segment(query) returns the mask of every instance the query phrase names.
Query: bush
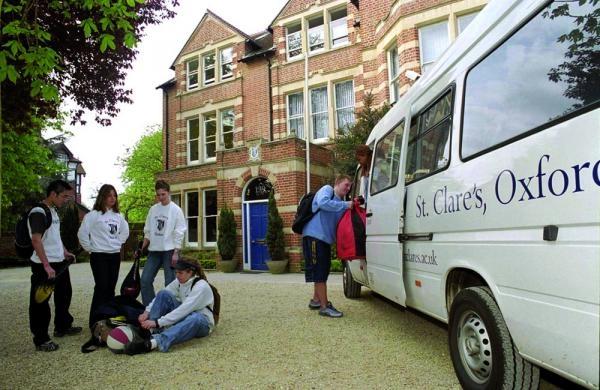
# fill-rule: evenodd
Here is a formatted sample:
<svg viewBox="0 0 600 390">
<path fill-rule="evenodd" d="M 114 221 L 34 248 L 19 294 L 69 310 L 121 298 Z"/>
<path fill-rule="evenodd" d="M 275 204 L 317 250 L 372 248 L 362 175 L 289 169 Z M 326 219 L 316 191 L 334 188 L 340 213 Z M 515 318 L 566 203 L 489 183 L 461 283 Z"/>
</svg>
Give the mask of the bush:
<svg viewBox="0 0 600 390">
<path fill-rule="evenodd" d="M 203 269 L 208 270 L 215 270 L 216 268 L 216 260 L 212 259 L 202 259 L 201 258 L 200 263 Z"/>
<path fill-rule="evenodd" d="M 285 245 L 283 229 L 283 221 L 278 211 L 276 201 L 274 197 L 274 192 L 271 192 L 269 197 L 268 208 L 268 220 L 266 237 L 265 238 L 272 261 L 283 260 L 285 259 Z"/>
<path fill-rule="evenodd" d="M 337 259 L 333 259 L 331 262 L 330 272 L 343 272 L 343 266 L 342 261 Z"/>
<path fill-rule="evenodd" d="M 80 225 L 78 209 L 76 204 L 72 202 L 65 207 L 63 213 L 60 227 L 61 233 L 61 237 L 63 244 L 67 250 L 77 255 L 81 250 L 77 235 Z"/>
<path fill-rule="evenodd" d="M 236 225 L 233 211 L 225 205 L 221 210 L 219 218 L 218 228 L 219 236 L 218 234 L 217 244 L 220 255 L 223 260 L 231 260 L 235 256 L 237 244 L 236 243 Z"/>
</svg>

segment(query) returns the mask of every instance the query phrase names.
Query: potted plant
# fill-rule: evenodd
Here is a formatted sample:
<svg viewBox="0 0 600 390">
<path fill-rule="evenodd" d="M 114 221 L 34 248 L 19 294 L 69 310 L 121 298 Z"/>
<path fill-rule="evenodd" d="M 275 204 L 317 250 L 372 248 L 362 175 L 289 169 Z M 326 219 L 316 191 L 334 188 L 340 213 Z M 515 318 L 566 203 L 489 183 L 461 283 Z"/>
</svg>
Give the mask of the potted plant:
<svg viewBox="0 0 600 390">
<path fill-rule="evenodd" d="M 268 205 L 268 214 L 267 233 L 265 239 L 272 260 L 266 262 L 270 272 L 273 273 L 284 273 L 286 269 L 288 261 L 285 257 L 285 246 L 283 228 L 283 220 L 279 214 L 273 192 L 270 193 Z"/>
<path fill-rule="evenodd" d="M 218 227 L 219 236 L 218 234 L 217 244 L 221 260 L 219 264 L 220 270 L 224 272 L 232 272 L 236 271 L 238 263 L 234 258 L 236 251 L 236 226 L 233 211 L 226 205 L 224 205 L 220 212 Z"/>
</svg>

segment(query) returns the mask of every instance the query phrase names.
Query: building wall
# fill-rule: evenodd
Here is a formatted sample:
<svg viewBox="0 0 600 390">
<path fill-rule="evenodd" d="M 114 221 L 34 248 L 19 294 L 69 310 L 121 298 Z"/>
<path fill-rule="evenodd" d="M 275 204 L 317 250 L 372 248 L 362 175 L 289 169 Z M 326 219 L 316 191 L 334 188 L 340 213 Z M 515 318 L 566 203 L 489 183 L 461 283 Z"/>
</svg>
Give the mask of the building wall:
<svg viewBox="0 0 600 390">
<path fill-rule="evenodd" d="M 295 137 L 288 128 L 288 110 L 287 97 L 292 93 L 303 92 L 305 87 L 305 64 L 303 56 L 289 59 L 286 44 L 287 28 L 300 23 L 302 30 L 302 52 L 307 53 L 307 33 L 309 20 L 321 14 L 324 18 L 325 50 L 308 55 L 308 88 L 327 86 L 328 95 L 329 141 L 311 145 L 311 190 L 315 190 L 333 178 L 331 144 L 336 132 L 334 87 L 337 82 L 352 80 L 356 111 L 360 110 L 366 93 L 373 94 L 376 106 L 391 101 L 388 50 L 396 46 L 399 60 L 399 90 L 402 95 L 412 83 L 404 74 L 409 69 L 421 74 L 419 32 L 421 27 L 444 20 L 448 21 L 449 42 L 457 36 L 457 17 L 483 8 L 486 0 L 361 0 L 359 9 L 347 0 L 290 0 L 271 24 L 274 51 L 270 54 L 240 61 L 245 56 L 249 37 L 210 12 L 206 14 L 174 62 L 175 82 L 164 90 L 165 126 L 169 131 L 164 133 L 165 171 L 158 176 L 172 183 L 172 195 L 184 198 L 187 191 L 217 190 L 218 209 L 226 204 L 233 209 L 238 229 L 238 258 L 242 263 L 242 216 L 243 190 L 250 181 L 258 177 L 265 177 L 273 184 L 280 213 L 284 221 L 286 246 L 293 269 L 298 271 L 301 259 L 301 239 L 291 232 L 291 224 L 299 198 L 306 192 L 306 170 L 305 141 Z M 223 145 L 217 145 L 216 160 L 206 163 L 188 164 L 188 138 L 187 119 L 233 106 L 235 117 L 233 148 L 225 150 Z M 233 75 L 230 79 L 189 91 L 186 86 L 186 61 L 230 46 L 234 48 Z M 332 48 L 329 26 L 331 13 L 345 8 L 348 43 Z M 251 148 L 258 152 L 257 160 L 249 154 Z M 203 204 L 200 196 L 199 211 L 202 219 Z M 200 228 L 199 239 L 203 236 Z"/>
</svg>

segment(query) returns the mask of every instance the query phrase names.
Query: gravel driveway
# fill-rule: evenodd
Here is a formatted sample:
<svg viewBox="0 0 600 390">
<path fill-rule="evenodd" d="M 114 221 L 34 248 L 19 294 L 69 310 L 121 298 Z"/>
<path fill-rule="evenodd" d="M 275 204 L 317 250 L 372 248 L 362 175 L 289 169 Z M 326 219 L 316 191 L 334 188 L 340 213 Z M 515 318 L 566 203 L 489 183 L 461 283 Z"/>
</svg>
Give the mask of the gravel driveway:
<svg viewBox="0 0 600 390">
<path fill-rule="evenodd" d="M 0 389 L 35 388 L 236 388 L 403 388 L 419 389 L 459 388 L 447 350 L 446 330 L 441 326 L 409 311 L 402 311 L 364 290 L 360 300 L 347 300 L 343 295 L 340 275 L 332 275 L 329 285 L 330 298 L 345 315 L 340 319 L 323 318 L 306 307 L 313 287 L 305 284 L 301 274 L 235 274 L 209 273 L 208 278 L 220 290 L 222 301 L 220 324 L 211 336 L 176 346 L 168 353 L 155 352 L 135 356 L 115 355 L 105 348 L 89 354 L 80 354 L 80 347 L 90 336 L 86 330 L 81 335 L 56 339 L 61 348 L 55 353 L 35 352 L 29 331 L 27 312 L 30 268 L 0 269 L 0 310 L 1 348 Z M 76 264 L 71 267 L 71 277 L 74 291 L 71 311 L 78 325 L 86 326 L 94 281 L 88 264 Z M 120 281 L 130 266 L 123 263 Z M 161 270 L 155 287 L 163 285 Z"/>
</svg>

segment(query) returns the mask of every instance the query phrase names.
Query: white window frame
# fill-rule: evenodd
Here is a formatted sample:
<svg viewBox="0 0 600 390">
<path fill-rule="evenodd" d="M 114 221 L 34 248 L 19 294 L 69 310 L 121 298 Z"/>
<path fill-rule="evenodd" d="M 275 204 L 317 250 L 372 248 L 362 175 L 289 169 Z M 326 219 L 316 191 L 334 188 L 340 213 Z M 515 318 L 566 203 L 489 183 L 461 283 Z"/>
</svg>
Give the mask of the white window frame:
<svg viewBox="0 0 600 390">
<path fill-rule="evenodd" d="M 219 67 L 220 73 L 219 71 L 221 81 L 229 79 L 233 77 L 233 47 L 226 47 L 228 48 L 221 49 L 219 52 Z M 230 57 L 230 61 L 226 62 L 223 61 L 223 54 L 226 50 L 231 52 Z M 223 73 L 223 66 L 229 64 L 231 64 L 231 69 L 230 73 L 226 74 Z"/>
<path fill-rule="evenodd" d="M 210 85 L 215 83 L 217 74 L 216 64 L 217 62 L 216 54 L 213 52 L 211 53 L 207 53 L 202 56 L 202 61 L 203 81 L 203 85 L 205 86 Z M 206 74 L 207 70 L 211 70 L 212 69 L 213 71 L 213 76 L 210 80 L 206 78 Z M 213 64 L 208 66 L 207 68 L 206 63 L 206 59 L 211 56 L 213 57 Z"/>
<path fill-rule="evenodd" d="M 440 25 L 445 23 L 446 27 L 446 34 L 447 44 L 446 49 L 451 44 L 450 37 L 450 24 L 448 18 L 434 23 L 422 26 L 418 28 L 419 47 L 420 59 L 420 63 L 422 74 L 426 73 L 425 67 L 432 67 L 439 58 L 439 56 L 435 60 L 431 60 L 427 62 L 424 62 L 423 57 L 424 47 L 422 37 L 422 33 L 424 29 L 430 28 L 434 26 Z"/>
<path fill-rule="evenodd" d="M 217 132 L 218 131 L 217 126 L 217 114 L 214 110 L 210 112 L 204 113 L 202 115 L 202 125 L 203 143 L 202 141 L 203 149 L 203 156 L 205 162 L 211 162 L 216 160 Z M 214 122 L 215 132 L 214 136 L 211 136 L 210 142 L 207 135 L 207 122 Z M 211 157 L 207 156 L 208 149 L 207 145 L 213 143 L 215 144 L 215 156 Z M 214 119 L 206 119 L 211 116 Z"/>
<path fill-rule="evenodd" d="M 304 123 L 304 101 L 303 92 L 297 92 L 286 95 L 287 121 L 287 132 L 290 136 L 292 127 L 290 122 L 295 119 L 300 119 L 302 124 L 303 130 L 302 129 L 303 134 L 299 134 L 298 129 L 296 129 L 296 138 L 304 139 L 305 135 L 306 127 Z M 301 96 L 302 106 L 302 112 L 293 116 L 290 113 L 290 96 L 295 96 L 293 95 L 297 95 Z"/>
<path fill-rule="evenodd" d="M 191 59 L 186 62 L 186 82 L 187 90 L 190 90 L 198 88 L 199 84 L 199 74 L 200 62 L 198 58 L 197 57 Z M 197 64 L 196 69 L 195 71 L 191 71 L 190 68 L 190 63 L 194 62 L 194 60 Z M 194 74 L 196 77 L 196 82 L 191 84 L 190 79 Z"/>
<path fill-rule="evenodd" d="M 203 189 L 202 192 L 202 243 L 203 247 L 216 247 L 216 241 L 207 241 L 206 232 L 207 234 L 207 228 L 206 224 L 207 218 L 214 217 L 216 222 L 215 226 L 217 230 L 217 237 L 218 235 L 218 206 L 217 209 L 217 214 L 211 215 L 207 215 L 206 206 L 207 205 L 206 198 L 206 193 L 210 191 L 217 193 L 217 188 L 211 188 L 209 189 Z M 217 199 L 218 194 L 216 194 L 215 199 Z"/>
<path fill-rule="evenodd" d="M 309 90 L 310 125 L 310 129 L 309 129 L 312 140 L 317 142 L 322 141 L 327 141 L 329 138 L 329 108 L 328 110 L 329 102 L 329 97 L 328 88 L 327 84 L 322 86 L 315 87 Z M 325 92 L 326 103 L 323 111 L 315 112 L 312 111 L 312 92 L 315 90 L 319 90 L 324 88 Z M 321 137 L 319 138 L 315 137 L 314 121 L 313 118 L 317 115 L 322 114 L 325 113 L 327 118 L 327 124 L 326 133 L 325 137 Z"/>
<path fill-rule="evenodd" d="M 200 200 L 199 196 L 198 191 L 184 191 L 185 205 L 185 212 L 186 228 L 189 226 L 190 219 L 195 219 L 197 227 L 196 228 L 197 232 L 200 227 L 199 224 L 199 220 L 200 216 L 198 215 L 190 217 L 189 214 L 189 204 L 188 195 L 192 193 L 198 194 L 198 201 Z M 192 247 L 198 247 L 199 243 L 198 237 L 195 237 L 195 242 L 190 242 L 189 235 L 189 229 L 186 229 L 185 238 L 186 245 Z M 200 210 L 199 204 L 197 205 L 198 211 Z"/>
<path fill-rule="evenodd" d="M 351 108 L 353 114 L 354 120 L 353 118 L 352 124 L 356 121 L 354 110 L 355 106 L 354 84 L 353 80 L 343 80 L 337 82 L 333 84 L 334 99 L 335 121 L 335 125 L 336 129 L 339 129 L 338 111 L 339 111 Z M 351 83 L 352 87 L 351 89 L 352 93 L 352 104 L 348 106 L 338 107 L 338 101 L 336 85 L 341 84 L 345 83 Z"/>
<path fill-rule="evenodd" d="M 187 136 L 187 161 L 188 165 L 197 164 L 200 162 L 201 150 L 201 142 L 200 144 L 201 136 L 201 126 L 200 118 L 197 116 L 195 117 L 186 118 Z M 193 139 L 190 138 L 190 122 L 195 120 L 198 121 L 198 137 Z M 191 160 L 191 145 L 192 141 L 196 141 L 198 150 L 198 160 Z"/>
<path fill-rule="evenodd" d="M 400 88 L 400 62 L 399 58 L 398 47 L 394 45 L 387 50 L 388 76 L 388 84 L 390 99 L 390 103 L 394 103 L 398 100 L 399 96 Z M 395 63 L 397 73 L 395 76 L 393 73 L 393 66 Z M 395 51 L 395 59 L 392 57 Z M 394 87 L 397 85 L 397 92 Z"/>
<path fill-rule="evenodd" d="M 330 48 L 334 48 L 339 47 L 350 44 L 349 37 L 349 33 L 347 23 L 348 19 L 347 10 L 345 7 L 341 8 L 330 10 L 328 14 L 329 16 L 329 22 Z M 340 19 L 332 19 L 332 14 L 342 11 L 346 11 L 346 15 L 342 19 L 343 19 L 346 32 L 346 35 L 335 38 L 334 36 L 334 32 L 333 28 L 334 22 L 340 20 Z M 334 39 L 341 39 L 346 37 L 346 40 L 340 43 L 334 43 Z"/>
<path fill-rule="evenodd" d="M 220 142 L 224 150 L 231 149 L 236 145 L 234 145 L 233 136 L 235 128 L 235 114 L 234 107 L 230 107 L 219 111 L 219 126 Z M 230 110 L 233 115 L 233 121 L 232 125 L 231 130 L 227 131 L 224 130 L 224 119 L 223 121 L 224 114 Z M 232 134 L 232 146 L 229 148 L 226 147 L 225 142 L 225 134 Z"/>
<path fill-rule="evenodd" d="M 326 50 L 325 27 L 325 20 L 322 14 L 317 16 L 307 19 L 307 39 L 308 53 L 311 54 L 319 53 Z M 310 40 L 311 33 L 318 32 L 319 30 L 322 37 L 322 43 L 323 47 L 321 48 L 312 49 L 311 45 Z M 316 20 L 321 19 L 322 24 L 311 28 L 309 27 L 311 22 Z"/>
<path fill-rule="evenodd" d="M 302 34 L 303 32 L 301 23 L 297 24 L 293 24 L 287 27 L 286 28 L 286 52 L 287 58 L 288 60 L 295 59 L 301 57 L 303 53 L 302 40 Z M 300 44 L 299 49 L 300 50 L 298 54 L 291 56 L 290 53 L 290 37 L 294 37 L 298 35 Z M 299 25 L 299 30 L 292 33 L 288 33 L 288 30 L 292 27 L 298 27 Z"/>
</svg>

